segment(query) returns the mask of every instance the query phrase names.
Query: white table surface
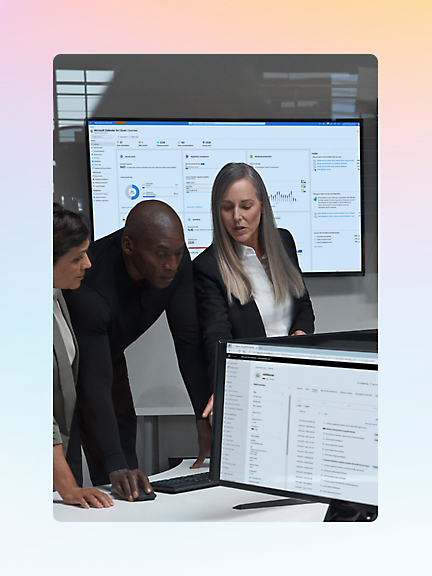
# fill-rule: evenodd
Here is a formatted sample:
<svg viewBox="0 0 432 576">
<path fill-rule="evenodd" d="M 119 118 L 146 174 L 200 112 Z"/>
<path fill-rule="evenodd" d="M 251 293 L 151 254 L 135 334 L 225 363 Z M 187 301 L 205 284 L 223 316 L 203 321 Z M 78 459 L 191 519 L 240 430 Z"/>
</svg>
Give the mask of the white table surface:
<svg viewBox="0 0 432 576">
<path fill-rule="evenodd" d="M 68 522 L 250 522 L 254 521 L 265 522 L 322 522 L 327 510 L 327 505 L 319 503 L 246 510 L 234 510 L 233 506 L 240 504 L 281 499 L 281 497 L 224 487 L 214 487 L 175 495 L 159 493 L 154 501 L 136 502 L 129 502 L 121 500 L 114 500 L 114 506 L 108 509 L 83 509 L 79 507 L 65 505 L 58 494 L 54 493 L 53 515 L 57 521 Z M 184 461 L 174 469 L 151 476 L 149 480 L 154 480 L 208 471 L 206 462 L 198 471 L 188 469 L 194 459 Z M 109 486 L 99 488 L 109 494 Z"/>
</svg>

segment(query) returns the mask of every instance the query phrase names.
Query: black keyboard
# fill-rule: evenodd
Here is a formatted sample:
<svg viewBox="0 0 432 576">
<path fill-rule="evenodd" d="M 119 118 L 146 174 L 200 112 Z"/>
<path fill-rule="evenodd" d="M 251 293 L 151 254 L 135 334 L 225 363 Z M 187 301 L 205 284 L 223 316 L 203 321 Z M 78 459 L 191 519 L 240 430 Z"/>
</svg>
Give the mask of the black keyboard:
<svg viewBox="0 0 432 576">
<path fill-rule="evenodd" d="M 201 473 L 172 478 L 156 481 L 151 481 L 151 485 L 155 492 L 174 494 L 206 488 L 217 485 L 214 481 L 209 478 L 209 471 L 205 473 Z"/>
</svg>

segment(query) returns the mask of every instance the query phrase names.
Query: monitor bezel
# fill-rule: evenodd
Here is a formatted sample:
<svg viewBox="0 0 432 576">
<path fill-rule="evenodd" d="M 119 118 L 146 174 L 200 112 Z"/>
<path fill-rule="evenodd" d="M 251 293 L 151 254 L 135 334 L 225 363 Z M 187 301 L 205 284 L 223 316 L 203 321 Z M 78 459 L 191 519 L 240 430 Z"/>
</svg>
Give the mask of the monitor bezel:
<svg viewBox="0 0 432 576">
<path fill-rule="evenodd" d="M 152 122 L 157 123 L 164 122 L 168 123 L 175 122 L 200 122 L 204 123 L 225 122 L 230 123 L 249 122 L 284 123 L 288 124 L 311 123 L 321 123 L 325 124 L 342 123 L 358 124 L 360 132 L 359 136 L 360 154 L 360 219 L 361 241 L 360 253 L 361 257 L 361 269 L 352 271 L 324 271 L 304 272 L 302 273 L 305 278 L 312 277 L 358 277 L 365 276 L 365 233 L 364 188 L 364 151 L 363 118 L 353 118 L 331 119 L 327 118 L 305 119 L 301 118 L 297 119 L 235 118 L 174 118 L 147 118 L 143 117 L 139 118 L 134 118 L 115 116 L 117 117 L 94 117 L 86 118 L 85 123 L 85 136 L 87 171 L 88 197 L 88 202 L 89 216 L 92 224 L 91 229 L 91 241 L 94 241 L 94 217 L 92 197 L 91 158 L 89 140 L 89 122 Z"/>
</svg>

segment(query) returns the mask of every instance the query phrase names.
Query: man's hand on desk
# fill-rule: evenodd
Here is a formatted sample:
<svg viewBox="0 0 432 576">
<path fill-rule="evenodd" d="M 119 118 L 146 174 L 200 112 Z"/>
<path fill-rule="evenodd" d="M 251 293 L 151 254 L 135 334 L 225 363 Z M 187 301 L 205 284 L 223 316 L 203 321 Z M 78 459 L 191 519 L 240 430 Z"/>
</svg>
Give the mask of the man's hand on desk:
<svg viewBox="0 0 432 576">
<path fill-rule="evenodd" d="M 137 469 L 133 470 L 125 469 L 120 469 L 110 473 L 109 476 L 112 486 L 111 487 L 112 492 L 124 499 L 129 501 L 133 501 L 139 496 L 138 485 L 142 485 L 146 493 L 150 493 L 152 490 L 151 485 L 148 479 L 141 470 Z"/>
<path fill-rule="evenodd" d="M 199 453 L 198 457 L 194 464 L 189 468 L 193 469 L 200 468 L 206 457 L 210 457 L 211 443 L 211 423 L 206 418 L 201 420 L 197 420 L 196 424 L 197 424 L 198 435 Z"/>
</svg>

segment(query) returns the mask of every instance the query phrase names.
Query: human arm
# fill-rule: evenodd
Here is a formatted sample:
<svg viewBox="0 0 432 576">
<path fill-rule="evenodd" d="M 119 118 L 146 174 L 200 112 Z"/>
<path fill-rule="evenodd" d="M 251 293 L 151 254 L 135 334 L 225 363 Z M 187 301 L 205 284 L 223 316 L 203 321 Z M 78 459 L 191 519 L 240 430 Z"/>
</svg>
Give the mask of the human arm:
<svg viewBox="0 0 432 576">
<path fill-rule="evenodd" d="M 199 329 L 191 263 L 189 253 L 185 250 L 179 271 L 176 276 L 176 284 L 166 308 L 167 319 L 174 342 L 179 367 L 197 419 L 201 419 L 203 411 L 212 392 L 212 387 L 209 382 L 203 352 L 202 342 Z"/>
<path fill-rule="evenodd" d="M 114 373 L 108 331 L 111 320 L 111 312 L 109 303 L 92 288 L 83 284 L 78 290 L 69 291 L 65 294 L 76 337 L 79 345 L 80 355 L 77 389 L 77 406 L 80 416 L 80 424 L 87 440 L 106 470 L 106 474 L 119 469 L 128 468 L 120 440 L 117 419 L 113 399 L 113 381 Z M 116 366 L 117 373 L 123 369 L 120 361 Z M 107 477 L 105 481 L 98 480 L 96 484 L 109 482 Z"/>
<path fill-rule="evenodd" d="M 66 504 L 76 505 L 80 505 L 84 508 L 89 509 L 90 505 L 97 508 L 107 508 L 112 506 L 113 502 L 109 496 L 100 491 L 95 488 L 80 488 L 77 484 L 67 463 L 64 457 L 62 444 L 55 444 L 53 447 L 53 482 L 56 489 Z"/>
<path fill-rule="evenodd" d="M 232 338 L 232 327 L 229 318 L 226 290 L 219 273 L 216 262 L 210 250 L 194 261 L 194 281 L 197 304 L 198 316 L 208 364 L 208 371 L 209 377 L 213 383 L 215 375 L 217 344 L 219 340 Z M 214 395 L 212 393 L 202 414 L 203 418 L 208 418 L 206 433 L 210 436 L 212 423 Z M 199 467 L 195 462 L 190 468 Z"/>
<path fill-rule="evenodd" d="M 211 449 L 211 423 L 209 419 L 206 418 L 197 420 L 196 423 L 198 434 L 198 438 L 199 452 L 198 456 L 196 460 L 189 468 L 194 469 L 200 468 L 206 458 L 210 457 Z"/>
<path fill-rule="evenodd" d="M 222 280 L 216 260 L 211 247 L 193 261 L 194 281 L 199 323 L 204 345 L 205 353 L 208 364 L 208 375 L 214 383 L 216 364 L 217 344 L 219 340 L 228 340 L 232 338 L 232 326 L 229 316 L 227 292 Z"/>
<path fill-rule="evenodd" d="M 198 431 L 199 445 L 200 451 L 197 459 L 194 464 L 190 466 L 191 469 L 200 468 L 206 457 L 210 457 L 211 439 L 211 433 L 213 410 L 213 403 L 214 395 L 212 394 L 202 414 L 203 419 L 196 421 Z"/>
<path fill-rule="evenodd" d="M 203 418 L 209 417 L 209 420 L 211 426 L 212 424 L 213 410 L 214 396 L 213 394 L 212 394 L 203 412 Z"/>
<path fill-rule="evenodd" d="M 312 334 L 315 328 L 315 324 L 314 320 L 315 318 L 309 294 L 306 290 L 304 295 L 295 303 L 297 312 L 294 318 L 289 333 L 291 335 Z"/>
<path fill-rule="evenodd" d="M 213 390 L 207 370 L 199 327 L 196 306 L 191 263 L 189 254 L 187 250 L 183 256 L 181 274 L 176 279 L 176 286 L 167 308 L 167 317 L 175 345 L 179 367 L 195 412 L 198 435 L 199 455 L 193 467 L 200 467 L 205 458 L 210 456 L 211 442 L 211 425 L 207 420 L 203 420 L 203 413 Z"/>
<path fill-rule="evenodd" d="M 305 292 L 302 297 L 295 299 L 295 308 L 296 312 L 291 325 L 289 332 L 290 335 L 300 335 L 314 332 L 315 325 L 314 324 L 315 318 L 311 300 L 308 292 L 305 286 Z M 300 272 L 301 274 L 301 270 L 298 259 L 296 246 L 293 237 L 289 231 L 280 228 L 279 231 L 283 244 L 288 256 Z"/>
</svg>

